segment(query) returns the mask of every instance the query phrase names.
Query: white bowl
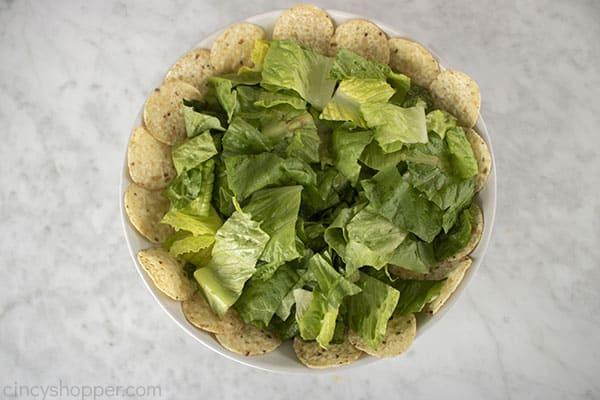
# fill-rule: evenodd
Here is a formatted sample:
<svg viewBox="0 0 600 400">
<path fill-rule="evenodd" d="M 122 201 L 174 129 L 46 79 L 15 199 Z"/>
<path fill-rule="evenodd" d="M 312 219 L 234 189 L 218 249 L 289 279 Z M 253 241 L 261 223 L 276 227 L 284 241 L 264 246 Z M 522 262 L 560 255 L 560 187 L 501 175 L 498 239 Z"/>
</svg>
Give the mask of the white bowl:
<svg viewBox="0 0 600 400">
<path fill-rule="evenodd" d="M 242 364 L 259 369 L 273 372 L 299 374 L 309 374 L 324 373 L 365 366 L 378 359 L 364 354 L 357 362 L 347 366 L 322 370 L 309 369 L 298 361 L 293 351 L 290 340 L 274 352 L 260 356 L 247 357 L 230 352 L 222 347 L 211 335 L 192 326 L 185 318 L 181 310 L 181 304 L 167 297 L 155 287 L 139 263 L 136 256 L 139 250 L 153 246 L 129 224 L 123 203 L 124 194 L 130 182 L 127 165 L 127 156 L 125 155 L 121 176 L 119 196 L 122 222 L 129 251 L 136 269 L 153 297 L 163 309 L 182 329 L 201 343 L 221 355 Z M 486 187 L 477 195 L 476 200 L 482 208 L 485 220 L 483 236 L 477 248 L 471 255 L 473 263 L 461 285 L 440 311 L 434 317 L 419 317 L 418 322 L 417 337 L 421 335 L 448 311 L 457 300 L 480 265 L 489 242 L 493 226 L 496 207 L 496 171 L 491 142 L 483 118 L 480 116 L 476 125 L 476 129 L 487 143 L 492 154 L 492 169 Z M 283 11 L 280 10 L 254 16 L 245 20 L 263 27 L 270 37 L 275 21 Z M 337 24 L 360 16 L 339 11 L 327 10 L 329 14 Z M 410 38 L 410 36 L 375 20 L 371 20 L 391 37 L 400 36 Z M 217 31 L 198 43 L 193 47 L 210 48 L 213 42 L 222 31 Z M 168 68 L 164 69 L 148 87 L 149 92 L 160 85 Z M 142 124 L 143 104 L 131 130 Z M 419 345 L 415 342 L 413 346 Z"/>
</svg>

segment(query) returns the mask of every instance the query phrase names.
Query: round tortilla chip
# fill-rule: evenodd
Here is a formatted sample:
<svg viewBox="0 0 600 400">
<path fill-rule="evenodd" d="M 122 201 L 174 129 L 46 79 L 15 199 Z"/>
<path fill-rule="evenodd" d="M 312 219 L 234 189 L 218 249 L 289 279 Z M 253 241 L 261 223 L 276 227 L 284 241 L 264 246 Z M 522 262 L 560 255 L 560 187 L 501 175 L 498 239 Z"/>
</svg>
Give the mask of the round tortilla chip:
<svg viewBox="0 0 600 400">
<path fill-rule="evenodd" d="M 473 129 L 466 129 L 465 131 L 467 139 L 469 140 L 478 164 L 478 174 L 475 178 L 475 184 L 474 186 L 475 192 L 479 192 L 484 187 L 491 172 L 491 168 L 492 160 L 489 148 L 481 136 Z"/>
<path fill-rule="evenodd" d="M 172 228 L 168 225 L 159 222 L 169 209 L 170 204 L 169 200 L 162 196 L 161 191 L 152 191 L 144 188 L 132 182 L 128 188 L 124 196 L 124 204 L 127 215 L 131 223 L 139 233 L 153 243 L 162 243 L 173 232 Z"/>
<path fill-rule="evenodd" d="M 262 27 L 248 23 L 239 23 L 230 26 L 222 33 L 218 36 L 213 45 L 210 52 L 210 60 L 216 74 L 232 73 L 237 72 L 241 66 L 253 67 L 251 60 L 251 54 L 256 40 L 265 39 L 266 34 Z"/>
<path fill-rule="evenodd" d="M 450 257 L 445 261 L 449 262 L 453 262 L 464 259 L 467 256 L 472 253 L 477 246 L 481 238 L 483 233 L 484 223 L 484 219 L 482 211 L 480 207 L 474 203 L 469 207 L 472 215 L 472 224 L 471 235 L 469 241 L 465 247 L 457 252 L 456 254 Z"/>
<path fill-rule="evenodd" d="M 202 96 L 198 90 L 190 84 L 180 81 L 170 81 L 164 83 L 153 91 L 148 98 L 144 108 L 143 117 L 145 125 L 149 133 L 156 139 L 165 144 L 172 145 L 182 141 L 186 136 L 185 126 L 183 114 L 183 99 L 192 100 L 201 100 Z"/>
<path fill-rule="evenodd" d="M 368 59 L 382 63 L 389 64 L 390 53 L 387 36 L 381 29 L 371 22 L 363 19 L 353 19 L 342 24 L 337 27 L 330 43 L 331 48 L 330 53 L 333 54 L 340 48 L 346 48 Z"/>
<path fill-rule="evenodd" d="M 440 72 L 440 68 L 438 62 L 430 52 L 421 45 L 413 41 L 403 38 L 393 38 L 388 41 L 390 52 L 389 66 L 396 71 L 404 74 L 411 78 L 412 82 L 420 86 L 427 88 Z"/>
<path fill-rule="evenodd" d="M 222 334 L 238 332 L 242 329 L 243 323 L 236 311 L 230 308 L 225 314 L 222 319 L 213 313 L 204 295 L 201 291 L 197 291 L 193 296 L 182 303 L 182 311 L 185 317 L 191 324 L 200 329 L 211 333 Z"/>
<path fill-rule="evenodd" d="M 462 281 L 467 270 L 472 264 L 472 259 L 468 257 L 462 260 L 461 259 L 459 266 L 450 273 L 445 281 L 442 285 L 439 296 L 429 303 L 423 308 L 422 312 L 427 313 L 432 315 L 438 312 L 445 303 L 448 300 L 458 287 Z"/>
<path fill-rule="evenodd" d="M 433 81 L 430 86 L 430 90 L 436 107 L 447 111 L 456 116 L 461 125 L 470 128 L 474 126 L 478 118 L 481 102 L 480 90 L 478 84 L 470 77 L 462 72 L 454 70 L 441 71 Z"/>
<path fill-rule="evenodd" d="M 208 92 L 209 88 L 208 78 L 214 74 L 214 69 L 210 63 L 210 50 L 204 49 L 194 49 L 183 56 L 172 66 L 165 77 L 165 81 L 170 81 L 177 80 L 185 82 L 195 87 L 201 94 L 203 99 Z"/>
<path fill-rule="evenodd" d="M 349 335 L 350 342 L 358 349 L 370 355 L 380 358 L 385 358 L 398 356 L 405 352 L 411 345 L 416 335 L 416 317 L 412 314 L 395 316 L 390 319 L 388 323 L 383 341 L 376 350 L 369 345 L 357 334 L 351 331 Z"/>
<path fill-rule="evenodd" d="M 148 189 L 157 190 L 165 188 L 175 176 L 176 172 L 173 163 L 171 153 L 171 147 L 155 139 L 144 127 L 140 126 L 134 130 L 128 146 L 128 154 L 127 152 L 129 174 L 132 180 L 136 183 Z"/>
<path fill-rule="evenodd" d="M 235 332 L 230 332 L 222 334 L 216 334 L 215 337 L 223 347 L 235 353 L 247 356 L 261 355 L 272 351 L 279 347 L 282 342 L 276 335 L 265 330 L 259 329 L 252 325 L 248 324 L 244 324 L 241 329 Z"/>
<path fill-rule="evenodd" d="M 315 341 L 306 342 L 299 337 L 294 337 L 293 347 L 297 357 L 304 365 L 310 368 L 322 369 L 332 367 L 337 367 L 350 364 L 357 360 L 363 352 L 354 347 L 346 337 L 343 343 L 339 344 L 329 344 L 326 350 Z"/>
<path fill-rule="evenodd" d="M 183 269 L 183 263 L 172 257 L 165 248 L 158 247 L 154 247 L 139 251 L 137 256 L 138 260 L 158 289 L 171 298 L 178 301 L 184 301 L 190 298 L 197 289 L 196 284 L 187 277 Z"/>
<path fill-rule="evenodd" d="M 327 55 L 329 52 L 330 41 L 334 32 L 334 24 L 326 11 L 313 5 L 298 5 L 287 10 L 278 18 L 275 24 L 273 34 L 273 39 L 289 39 L 294 41 L 301 45 L 311 48 L 320 53 Z"/>
<path fill-rule="evenodd" d="M 429 273 L 422 273 L 416 272 L 403 268 L 400 266 L 389 264 L 388 269 L 389 273 L 401 279 L 408 280 L 440 280 L 445 278 L 454 270 L 459 267 L 461 261 L 449 261 L 445 260 L 436 265 Z"/>
</svg>

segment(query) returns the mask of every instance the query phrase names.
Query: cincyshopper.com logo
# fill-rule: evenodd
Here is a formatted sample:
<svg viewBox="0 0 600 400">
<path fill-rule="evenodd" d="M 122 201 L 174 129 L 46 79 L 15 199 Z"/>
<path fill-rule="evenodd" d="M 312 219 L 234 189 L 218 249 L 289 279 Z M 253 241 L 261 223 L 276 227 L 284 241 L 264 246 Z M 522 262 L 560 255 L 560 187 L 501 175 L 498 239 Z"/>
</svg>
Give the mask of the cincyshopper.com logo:
<svg viewBox="0 0 600 400">
<path fill-rule="evenodd" d="M 77 399 L 86 400 L 90 399 L 123 398 L 160 398 L 162 395 L 161 385 L 155 385 L 72 385 L 66 384 L 60 379 L 58 384 L 50 385 L 27 385 L 16 382 L 12 385 L 0 385 L 0 399 Z"/>
</svg>

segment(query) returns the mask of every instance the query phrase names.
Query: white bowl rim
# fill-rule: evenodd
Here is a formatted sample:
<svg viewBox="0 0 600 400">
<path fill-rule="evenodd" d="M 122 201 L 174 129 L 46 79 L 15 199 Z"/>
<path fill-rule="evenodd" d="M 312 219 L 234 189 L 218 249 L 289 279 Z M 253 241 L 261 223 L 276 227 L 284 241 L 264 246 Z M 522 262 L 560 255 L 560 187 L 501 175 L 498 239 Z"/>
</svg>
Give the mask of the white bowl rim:
<svg viewBox="0 0 600 400">
<path fill-rule="evenodd" d="M 122 225 L 128 249 L 137 271 L 142 280 L 154 299 L 179 327 L 202 344 L 217 353 L 231 360 L 250 367 L 270 372 L 292 374 L 319 374 L 334 373 L 371 364 L 379 359 L 364 354 L 357 362 L 346 366 L 319 370 L 307 368 L 296 359 L 290 360 L 291 345 L 286 343 L 274 352 L 261 356 L 247 357 L 230 352 L 222 347 L 211 335 L 196 328 L 187 322 L 180 309 L 179 302 L 169 299 L 154 286 L 137 259 L 136 255 L 139 250 L 153 245 L 142 237 L 130 224 L 124 208 L 124 193 L 131 182 L 128 172 L 126 148 L 121 173 L 119 191 L 119 203 Z M 421 335 L 448 312 L 456 302 L 481 264 L 491 238 L 495 218 L 497 197 L 496 164 L 492 144 L 485 122 L 480 115 L 475 128 L 488 144 L 492 158 L 492 168 L 485 188 L 474 199 L 482 206 L 485 219 L 484 231 L 478 247 L 471 255 L 473 262 L 461 284 L 444 306 L 435 316 L 420 318 L 417 337 Z M 378 26 L 390 37 L 404 37 L 417 41 L 434 54 L 443 69 L 444 68 L 438 51 L 428 44 L 416 39 L 378 20 L 366 18 Z M 270 36 L 274 22 L 284 10 L 280 9 L 252 16 L 243 20 L 263 27 Z M 337 24 L 352 19 L 366 17 L 342 11 L 327 9 L 326 11 Z M 214 40 L 226 27 L 207 36 L 192 48 L 209 48 Z M 130 132 L 142 123 L 143 105 Z M 267 360 L 283 350 L 287 353 L 287 357 Z M 155 87 L 159 86 L 165 76 L 161 74 L 156 77 Z M 144 246 L 134 244 L 143 242 Z"/>
</svg>

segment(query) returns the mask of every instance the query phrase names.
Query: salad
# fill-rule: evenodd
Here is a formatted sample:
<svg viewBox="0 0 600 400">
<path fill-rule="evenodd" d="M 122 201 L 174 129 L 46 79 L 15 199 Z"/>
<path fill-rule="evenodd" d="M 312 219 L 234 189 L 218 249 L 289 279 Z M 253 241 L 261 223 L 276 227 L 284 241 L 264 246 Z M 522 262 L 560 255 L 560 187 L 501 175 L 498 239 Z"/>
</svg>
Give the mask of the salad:
<svg viewBox="0 0 600 400">
<path fill-rule="evenodd" d="M 198 49 L 187 54 L 172 67 L 163 84 L 150 95 L 144 110 L 144 126 L 135 129 L 127 151 L 131 180 L 124 203 L 131 223 L 142 235 L 159 246 L 140 251 L 137 258 L 158 288 L 171 298 L 182 302 L 182 311 L 191 324 L 212 334 L 228 350 L 251 356 L 271 351 L 290 339 L 299 360 L 309 367 L 322 368 L 352 363 L 364 353 L 384 358 L 404 353 L 415 337 L 418 313 L 436 313 L 455 290 L 472 261 L 468 256 L 476 246 L 483 231 L 483 214 L 473 197 L 483 188 L 491 167 L 489 149 L 473 129 L 479 110 L 479 89 L 473 80 L 459 71 L 441 71 L 434 57 L 417 43 L 401 38 L 390 39 L 373 23 L 355 19 L 335 27 L 325 11 L 313 6 L 299 6 L 282 13 L 269 40 L 261 27 L 245 23 L 233 25 L 218 37 L 211 50 Z"/>
</svg>

